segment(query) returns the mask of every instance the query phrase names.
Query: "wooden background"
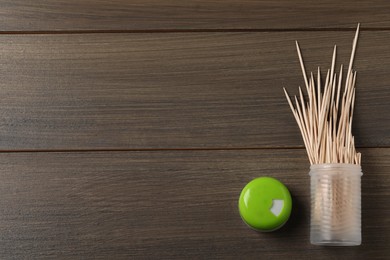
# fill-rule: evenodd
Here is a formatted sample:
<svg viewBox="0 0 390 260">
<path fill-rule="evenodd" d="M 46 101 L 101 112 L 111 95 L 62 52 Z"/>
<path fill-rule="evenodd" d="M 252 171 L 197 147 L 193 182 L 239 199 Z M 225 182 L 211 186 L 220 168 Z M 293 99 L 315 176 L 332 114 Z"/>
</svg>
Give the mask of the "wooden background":
<svg viewBox="0 0 390 260">
<path fill-rule="evenodd" d="M 118 0 L 114 1 L 64 0 L 0 0 L 0 259 L 286 259 L 389 259 L 390 253 L 390 101 L 390 2 L 382 0 L 360 1 L 240 1 Z M 333 248 L 313 246 L 309 244 L 309 165 L 296 124 L 285 100 L 282 86 L 294 93 L 303 82 L 293 41 L 299 39 L 308 70 L 315 71 L 318 65 L 329 68 L 333 44 L 339 45 L 338 65 L 347 63 L 357 22 L 362 24 L 355 65 L 358 75 L 354 132 L 363 162 L 362 192 L 363 244 L 358 247 Z M 293 212 L 290 220 L 281 230 L 267 234 L 253 232 L 242 223 L 237 210 L 237 200 L 242 187 L 253 178 L 264 175 L 276 177 L 287 185 L 293 196 Z"/>
</svg>

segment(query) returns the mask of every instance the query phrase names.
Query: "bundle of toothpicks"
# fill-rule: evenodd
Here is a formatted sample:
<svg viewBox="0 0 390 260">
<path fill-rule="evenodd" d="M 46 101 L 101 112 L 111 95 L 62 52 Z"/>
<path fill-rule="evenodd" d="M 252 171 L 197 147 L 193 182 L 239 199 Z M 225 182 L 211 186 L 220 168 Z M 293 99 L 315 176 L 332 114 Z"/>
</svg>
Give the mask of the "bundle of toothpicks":
<svg viewBox="0 0 390 260">
<path fill-rule="evenodd" d="M 307 99 L 300 86 L 299 89 L 299 97 L 295 96 L 292 101 L 284 87 L 284 91 L 292 112 L 298 125 L 303 139 L 310 163 L 315 164 L 332 163 L 361 164 L 361 154 L 356 152 L 354 136 L 352 134 L 352 126 L 355 96 L 356 71 L 352 69 L 359 32 L 359 24 L 354 38 L 350 60 L 345 82 L 343 84 L 343 65 L 341 65 L 338 76 L 335 70 L 336 54 L 337 46 L 334 46 L 331 68 L 327 70 L 325 84 L 321 80 L 321 76 L 320 67 L 318 67 L 316 79 L 312 72 L 309 79 L 307 75 L 298 42 L 296 42 L 296 46 L 305 84 Z"/>
</svg>

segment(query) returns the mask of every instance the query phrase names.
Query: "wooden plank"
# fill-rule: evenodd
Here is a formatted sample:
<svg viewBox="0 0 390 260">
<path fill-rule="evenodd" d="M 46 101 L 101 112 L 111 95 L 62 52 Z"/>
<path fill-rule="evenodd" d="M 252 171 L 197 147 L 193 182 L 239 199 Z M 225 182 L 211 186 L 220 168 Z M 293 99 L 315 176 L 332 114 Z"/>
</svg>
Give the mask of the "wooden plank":
<svg viewBox="0 0 390 260">
<path fill-rule="evenodd" d="M 278 149 L 222 151 L 168 151 L 68 153 L 0 153 L 0 234 L 0 255 L 1 259 L 47 258 L 100 259 L 157 258 L 162 259 L 247 258 L 282 259 L 288 257 L 292 259 L 312 258 L 319 259 L 381 259 L 390 253 L 388 245 L 390 238 L 390 211 L 388 205 L 390 198 L 390 149 L 362 149 L 364 174 L 362 180 L 363 245 L 358 247 L 335 248 L 312 246 L 309 242 L 309 221 L 310 209 L 308 163 L 303 149 Z M 294 209 L 290 221 L 280 230 L 273 233 L 258 233 L 250 229 L 241 221 L 237 208 L 237 201 L 240 191 L 247 182 L 258 176 L 273 176 L 284 182 L 292 192 Z"/>
<path fill-rule="evenodd" d="M 205 0 L 189 1 L 169 0 L 171 1 L 142 0 L 124 1 L 126 0 L 108 1 L 70 0 L 39 0 L 35 1 L 19 0 L 0 0 L 0 7 L 1 31 L 52 31 L 75 30 L 168 30 L 209 29 L 242 29 L 329 28 L 353 28 L 359 22 L 363 23 L 365 27 L 378 28 L 390 28 L 390 2 L 383 0 L 366 0 L 357 2 L 350 0 L 345 1 L 325 0 L 320 2 L 303 0 L 297 1 L 282 0 L 276 1 L 253 1 L 249 0 L 235 1 L 231 0 L 219 1 L 209 1 Z"/>
<path fill-rule="evenodd" d="M 151 149 L 182 148 L 301 147 L 303 143 L 281 87 L 286 87 L 292 93 L 298 93 L 298 85 L 304 84 L 296 53 L 294 40 L 299 38 L 308 70 L 316 70 L 316 65 L 329 68 L 334 42 L 339 46 L 339 62 L 348 63 L 354 32 L 295 32 L 275 33 L 209 33 L 131 34 L 35 35 L 1 35 L 0 40 L 0 137 L 0 150 L 38 149 Z M 355 67 L 358 71 L 356 108 L 354 130 L 358 146 L 371 147 L 377 146 L 386 147 L 390 146 L 389 94 L 390 75 L 387 70 L 390 65 L 390 32 L 362 32 L 358 48 Z"/>
</svg>

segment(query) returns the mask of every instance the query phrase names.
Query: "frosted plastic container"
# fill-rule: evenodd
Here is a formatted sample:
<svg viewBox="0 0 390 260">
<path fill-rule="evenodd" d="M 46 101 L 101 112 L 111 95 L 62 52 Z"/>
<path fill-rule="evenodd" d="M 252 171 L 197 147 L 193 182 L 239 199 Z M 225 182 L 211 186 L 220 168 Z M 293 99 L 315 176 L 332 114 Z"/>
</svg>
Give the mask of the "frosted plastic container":
<svg viewBox="0 0 390 260">
<path fill-rule="evenodd" d="M 311 215 L 310 240 L 312 244 L 328 246 L 355 246 L 361 244 L 361 181 L 362 171 L 360 165 L 352 164 L 315 164 L 310 167 L 311 191 Z"/>
</svg>

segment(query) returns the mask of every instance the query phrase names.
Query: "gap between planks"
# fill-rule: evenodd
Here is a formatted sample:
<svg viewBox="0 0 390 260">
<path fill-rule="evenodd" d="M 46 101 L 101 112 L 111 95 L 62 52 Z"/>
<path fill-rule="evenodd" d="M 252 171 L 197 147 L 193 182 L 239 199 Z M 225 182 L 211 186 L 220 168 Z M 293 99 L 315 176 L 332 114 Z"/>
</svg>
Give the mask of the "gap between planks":
<svg viewBox="0 0 390 260">
<path fill-rule="evenodd" d="M 227 147 L 195 148 L 149 148 L 127 149 L 66 149 L 34 149 L 12 150 L 0 150 L 0 154 L 11 153 L 82 153 L 105 152 L 155 152 L 168 151 L 166 152 L 175 151 L 231 151 L 254 150 L 303 150 L 306 148 L 302 146 L 295 147 L 235 147 L 231 148 Z M 390 146 L 383 146 L 379 147 L 371 146 L 357 147 L 357 150 L 362 149 L 389 149 Z"/>
<path fill-rule="evenodd" d="M 43 35 L 52 34 L 121 34 L 132 33 L 136 34 L 159 33 L 219 33 L 252 32 L 317 32 L 326 31 L 330 32 L 335 31 L 354 31 L 357 29 L 353 27 L 349 28 L 284 28 L 262 29 L 249 29 L 245 28 L 239 29 L 159 29 L 137 30 L 65 30 L 51 31 L 53 30 L 45 31 L 0 31 L 0 35 L 18 35 L 45 34 Z M 360 31 L 390 31 L 390 27 L 377 28 L 373 27 L 365 27 L 360 29 Z"/>
</svg>

